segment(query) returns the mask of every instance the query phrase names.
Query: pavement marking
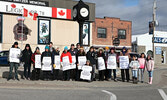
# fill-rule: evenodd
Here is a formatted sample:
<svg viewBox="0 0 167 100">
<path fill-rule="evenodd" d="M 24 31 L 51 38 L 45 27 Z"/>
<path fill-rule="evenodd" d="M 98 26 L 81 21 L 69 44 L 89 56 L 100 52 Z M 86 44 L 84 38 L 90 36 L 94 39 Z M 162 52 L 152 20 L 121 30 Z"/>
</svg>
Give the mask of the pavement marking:
<svg viewBox="0 0 167 100">
<path fill-rule="evenodd" d="M 163 90 L 162 89 L 158 89 L 158 90 L 160 94 L 163 99 L 163 100 L 167 100 L 167 96 Z"/>
<path fill-rule="evenodd" d="M 117 99 L 116 95 L 108 91 L 104 90 L 101 91 L 108 94 L 111 96 L 110 99 L 111 100 L 117 100 Z"/>
</svg>

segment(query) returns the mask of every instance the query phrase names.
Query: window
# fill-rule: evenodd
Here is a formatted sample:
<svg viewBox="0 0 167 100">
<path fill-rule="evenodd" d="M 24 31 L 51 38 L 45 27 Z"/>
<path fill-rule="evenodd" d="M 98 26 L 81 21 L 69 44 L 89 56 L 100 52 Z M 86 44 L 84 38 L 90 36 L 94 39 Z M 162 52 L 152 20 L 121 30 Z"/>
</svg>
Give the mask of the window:
<svg viewBox="0 0 167 100">
<path fill-rule="evenodd" d="M 0 13 L 0 43 L 2 43 L 2 15 Z"/>
<path fill-rule="evenodd" d="M 118 38 L 121 39 L 126 39 L 126 30 L 122 29 L 119 29 L 118 32 Z"/>
<path fill-rule="evenodd" d="M 106 38 L 106 28 L 98 28 L 98 38 Z"/>
</svg>

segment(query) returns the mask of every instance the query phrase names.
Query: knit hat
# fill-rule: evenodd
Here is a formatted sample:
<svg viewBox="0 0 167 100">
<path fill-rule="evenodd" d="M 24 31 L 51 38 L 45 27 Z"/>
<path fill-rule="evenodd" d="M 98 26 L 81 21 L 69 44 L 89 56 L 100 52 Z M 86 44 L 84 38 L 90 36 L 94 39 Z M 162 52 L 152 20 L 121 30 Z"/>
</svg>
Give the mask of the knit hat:
<svg viewBox="0 0 167 100">
<path fill-rule="evenodd" d="M 68 50 L 68 47 L 66 46 L 65 45 L 64 50 Z"/>
<path fill-rule="evenodd" d="M 40 50 L 40 48 L 38 47 L 36 47 L 36 50 Z"/>
<path fill-rule="evenodd" d="M 18 42 L 14 42 L 14 45 L 18 45 Z"/>
<path fill-rule="evenodd" d="M 84 48 L 82 47 L 80 47 L 80 50 L 84 50 Z"/>
<path fill-rule="evenodd" d="M 106 46 L 105 49 L 109 50 L 109 47 Z"/>
<path fill-rule="evenodd" d="M 48 49 L 49 51 L 49 45 L 48 47 L 46 44 L 45 49 Z"/>
</svg>

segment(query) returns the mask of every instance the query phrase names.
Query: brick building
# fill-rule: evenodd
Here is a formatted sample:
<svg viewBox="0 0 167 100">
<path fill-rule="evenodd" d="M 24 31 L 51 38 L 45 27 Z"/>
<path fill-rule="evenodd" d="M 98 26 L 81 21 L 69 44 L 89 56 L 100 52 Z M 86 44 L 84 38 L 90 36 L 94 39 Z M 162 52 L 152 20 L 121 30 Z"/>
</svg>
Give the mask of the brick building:
<svg viewBox="0 0 167 100">
<path fill-rule="evenodd" d="M 117 48 L 115 49 L 120 49 L 124 46 L 128 47 L 126 48 L 131 48 L 131 42 L 132 26 L 132 22 L 130 21 L 120 20 L 120 18 L 105 17 L 103 18 L 96 18 L 95 21 L 92 26 L 93 27 L 92 30 L 92 45 L 96 47 L 103 47 L 107 46 L 110 47 L 114 47 L 113 42 L 114 38 L 119 38 L 120 40 L 120 45 L 115 47 Z"/>
</svg>

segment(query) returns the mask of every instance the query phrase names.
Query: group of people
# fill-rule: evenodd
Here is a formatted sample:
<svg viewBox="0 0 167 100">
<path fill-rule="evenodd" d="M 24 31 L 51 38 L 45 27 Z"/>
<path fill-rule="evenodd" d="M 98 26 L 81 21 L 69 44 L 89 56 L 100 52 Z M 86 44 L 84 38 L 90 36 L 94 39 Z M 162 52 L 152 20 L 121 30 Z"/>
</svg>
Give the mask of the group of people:
<svg viewBox="0 0 167 100">
<path fill-rule="evenodd" d="M 18 59 L 20 59 L 20 62 L 17 62 L 10 60 L 11 52 L 10 50 L 9 53 L 10 68 L 8 80 L 12 79 L 12 75 L 13 67 L 15 70 L 15 78 L 19 81 L 17 69 L 21 61 L 22 62 L 24 63 L 24 79 L 30 80 L 30 76 L 32 80 L 37 80 L 41 79 L 41 75 L 43 80 L 58 80 L 59 78 L 59 73 L 60 69 L 56 69 L 55 59 L 55 55 L 60 56 L 60 62 L 62 63 L 64 59 L 64 57 L 68 57 L 68 58 L 70 65 L 71 65 L 73 61 L 73 57 L 77 58 L 75 64 L 76 68 L 75 69 L 65 70 L 63 70 L 63 75 L 62 80 L 64 81 L 68 81 L 71 79 L 76 81 L 80 81 L 84 80 L 80 78 L 82 70 L 79 68 L 80 64 L 79 57 L 83 56 L 87 57 L 86 58 L 85 66 L 90 66 L 92 67 L 90 80 L 88 80 L 89 82 L 96 81 L 96 76 L 95 72 L 96 68 L 98 71 L 98 75 L 99 81 L 104 81 L 104 80 L 108 81 L 112 79 L 116 82 L 118 81 L 117 74 L 117 69 L 120 68 L 121 72 L 121 76 L 122 82 L 125 82 L 125 76 L 128 83 L 130 80 L 130 73 L 130 68 L 132 72 L 132 77 L 133 83 L 137 83 L 139 78 L 139 82 L 143 83 L 143 76 L 145 69 L 147 70 L 149 78 L 149 84 L 152 84 L 153 74 L 154 65 L 154 61 L 150 55 L 145 56 L 144 52 L 138 57 L 134 55 L 133 57 L 130 56 L 127 48 L 123 47 L 121 52 L 119 54 L 116 52 L 114 47 L 110 48 L 109 47 L 101 48 L 96 49 L 95 47 L 91 46 L 88 52 L 86 53 L 83 47 L 82 48 L 78 42 L 76 45 L 76 49 L 74 44 L 71 44 L 71 46 L 69 50 L 67 46 L 64 47 L 64 51 L 60 54 L 59 48 L 54 49 L 52 41 L 49 44 L 45 46 L 45 51 L 41 53 L 40 52 L 40 48 L 36 47 L 34 54 L 31 49 L 30 44 L 26 44 L 24 49 L 22 52 L 20 49 L 20 54 L 17 54 Z M 46 57 L 51 57 L 51 62 L 52 70 L 48 71 L 42 70 L 41 72 L 41 68 L 36 68 L 35 65 L 36 61 L 35 56 L 37 55 L 41 55 L 41 65 L 43 65 L 43 58 Z M 128 58 L 128 62 L 121 64 L 122 60 L 119 58 L 123 56 Z M 15 48 L 19 49 L 18 44 L 18 42 L 15 42 L 11 48 Z M 32 76 L 30 73 L 31 73 L 31 64 L 33 64 Z M 115 58 L 111 60 L 110 59 L 110 58 Z"/>
</svg>

